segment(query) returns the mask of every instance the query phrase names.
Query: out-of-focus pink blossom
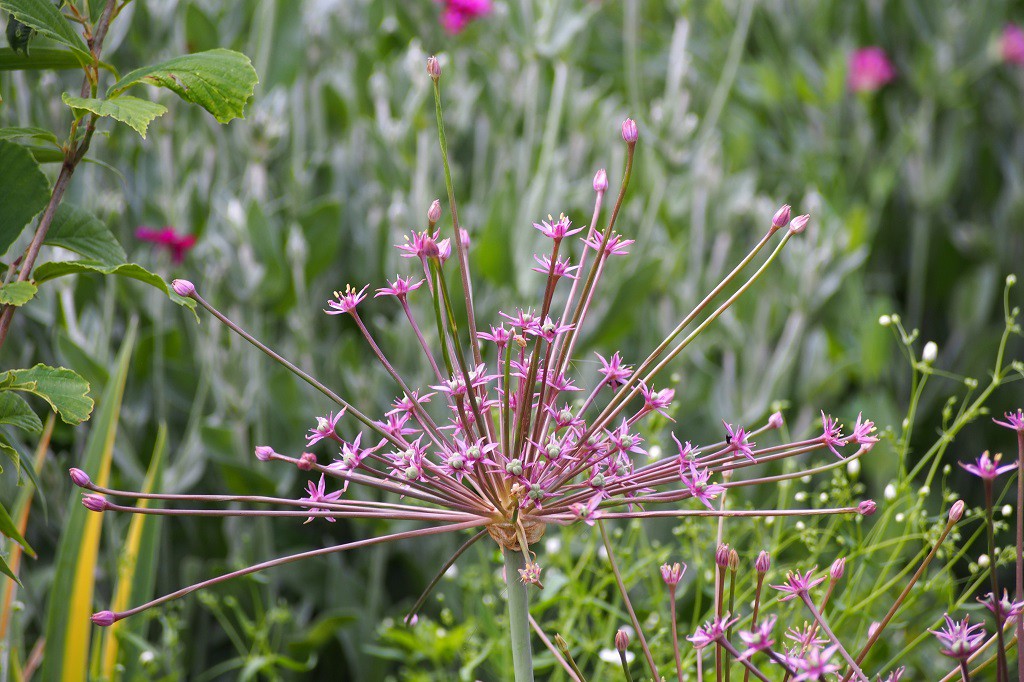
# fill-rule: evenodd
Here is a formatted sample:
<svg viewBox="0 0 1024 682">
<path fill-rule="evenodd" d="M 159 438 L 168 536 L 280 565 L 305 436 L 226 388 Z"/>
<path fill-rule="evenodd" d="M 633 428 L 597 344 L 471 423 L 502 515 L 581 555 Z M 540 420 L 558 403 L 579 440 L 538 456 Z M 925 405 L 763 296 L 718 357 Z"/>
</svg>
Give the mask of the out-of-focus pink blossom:
<svg viewBox="0 0 1024 682">
<path fill-rule="evenodd" d="M 894 79 L 896 74 L 895 69 L 884 50 L 878 47 L 867 47 L 855 51 L 850 58 L 849 65 L 848 86 L 852 92 L 875 92 Z"/>
<path fill-rule="evenodd" d="M 165 226 L 161 229 L 141 226 L 136 229 L 135 235 L 137 239 L 164 247 L 170 252 L 172 260 L 175 264 L 180 264 L 184 259 L 188 251 L 194 246 L 197 238 L 193 235 L 179 235 L 172 226 Z"/>
<path fill-rule="evenodd" d="M 1014 64 L 1024 66 L 1024 29 L 1015 24 L 1007 24 L 1003 30 L 1000 41 L 1000 55 L 1005 62 Z"/>
<path fill-rule="evenodd" d="M 490 0 L 440 0 L 443 8 L 440 20 L 442 27 L 450 34 L 456 34 L 462 31 L 470 21 L 488 14 L 493 10 Z"/>
</svg>

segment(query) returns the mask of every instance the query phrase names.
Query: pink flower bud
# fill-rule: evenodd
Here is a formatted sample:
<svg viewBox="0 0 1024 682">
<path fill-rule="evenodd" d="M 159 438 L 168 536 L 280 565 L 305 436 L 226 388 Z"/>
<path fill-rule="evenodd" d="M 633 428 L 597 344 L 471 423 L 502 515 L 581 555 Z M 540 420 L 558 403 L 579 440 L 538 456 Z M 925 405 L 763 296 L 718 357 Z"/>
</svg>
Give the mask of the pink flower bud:
<svg viewBox="0 0 1024 682">
<path fill-rule="evenodd" d="M 1011 24 L 1007 24 L 1004 28 L 1000 41 L 1000 53 L 1003 60 L 1008 63 L 1024 66 L 1024 29 L 1017 25 Z"/>
<path fill-rule="evenodd" d="M 83 497 L 82 500 L 83 505 L 88 509 L 95 512 L 103 512 L 108 508 L 108 504 L 106 500 L 102 495 L 94 494 L 88 494 Z"/>
<path fill-rule="evenodd" d="M 306 471 L 310 471 L 317 462 L 317 458 L 315 454 L 308 452 L 303 452 L 297 463 L 297 467 L 301 470 Z"/>
<path fill-rule="evenodd" d="M 772 219 L 772 226 L 777 229 L 785 226 L 789 222 L 791 213 L 791 206 L 787 204 L 777 210 Z"/>
<path fill-rule="evenodd" d="M 963 500 L 958 500 L 951 506 L 948 519 L 953 522 L 958 522 L 962 517 L 964 512 L 965 504 Z"/>
<path fill-rule="evenodd" d="M 755 571 L 760 574 L 765 574 L 769 571 L 771 564 L 770 554 L 766 551 L 762 550 L 759 554 L 755 562 Z"/>
<path fill-rule="evenodd" d="M 432 226 L 440 219 L 442 212 L 440 201 L 436 198 L 430 205 L 427 213 L 427 217 L 430 224 Z"/>
<path fill-rule="evenodd" d="M 593 182 L 593 189 L 597 192 L 605 192 L 608 188 L 608 178 L 605 169 L 600 169 L 595 175 Z"/>
<path fill-rule="evenodd" d="M 629 645 L 630 639 L 628 634 L 625 629 L 620 629 L 616 632 L 614 640 L 617 651 L 621 652 L 625 652 Z"/>
<path fill-rule="evenodd" d="M 798 234 L 804 231 L 809 221 L 810 217 L 808 214 L 804 214 L 792 219 L 789 226 L 789 231 L 793 234 Z"/>
<path fill-rule="evenodd" d="M 716 565 L 720 568 L 726 568 L 729 563 L 729 554 L 730 548 L 728 544 L 720 544 L 716 550 L 715 559 Z"/>
<path fill-rule="evenodd" d="M 268 446 L 257 446 L 255 449 L 255 454 L 256 458 L 260 461 L 269 461 L 274 454 L 277 454 L 272 447 Z"/>
<path fill-rule="evenodd" d="M 781 412 L 777 411 L 771 415 L 768 421 L 768 427 L 772 429 L 778 429 L 782 427 L 784 423 L 784 419 Z"/>
<path fill-rule="evenodd" d="M 78 468 L 71 468 L 69 471 L 71 478 L 75 485 L 83 488 L 91 485 L 91 480 L 87 473 Z"/>
<path fill-rule="evenodd" d="M 436 56 L 432 56 L 427 59 L 427 72 L 431 79 L 436 82 L 441 77 L 441 68 Z"/>
<path fill-rule="evenodd" d="M 459 233 L 460 231 L 461 243 L 463 248 L 468 249 L 470 245 L 470 238 L 468 230 L 464 228 L 460 228 Z"/>
<path fill-rule="evenodd" d="M 629 144 L 634 144 L 638 138 L 638 129 L 636 123 L 632 119 L 628 118 L 623 121 L 621 128 L 623 140 Z"/>
<path fill-rule="evenodd" d="M 843 576 L 845 572 L 845 566 L 846 560 L 844 556 L 834 561 L 830 569 L 830 578 L 832 582 L 838 582 Z"/>
<path fill-rule="evenodd" d="M 858 513 L 864 516 L 870 516 L 874 514 L 877 509 L 876 503 L 872 500 L 864 500 L 858 504 Z"/>
<path fill-rule="evenodd" d="M 172 288 L 176 294 L 182 297 L 189 297 L 195 293 L 195 287 L 193 283 L 187 280 L 181 279 L 175 279 L 172 283 Z"/>
<path fill-rule="evenodd" d="M 117 619 L 116 615 L 111 611 L 105 610 L 93 614 L 90 618 L 93 624 L 104 627 L 110 627 Z"/>
</svg>

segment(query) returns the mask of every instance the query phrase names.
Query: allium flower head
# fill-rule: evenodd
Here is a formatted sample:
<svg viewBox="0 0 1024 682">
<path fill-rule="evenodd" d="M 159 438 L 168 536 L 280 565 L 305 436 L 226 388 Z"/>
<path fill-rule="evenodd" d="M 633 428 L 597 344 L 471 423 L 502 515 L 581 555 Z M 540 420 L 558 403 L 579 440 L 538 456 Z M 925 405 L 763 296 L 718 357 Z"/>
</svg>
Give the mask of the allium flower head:
<svg viewBox="0 0 1024 682">
<path fill-rule="evenodd" d="M 797 673 L 792 679 L 795 682 L 821 681 L 832 678 L 826 677 L 840 670 L 840 666 L 829 662 L 834 653 L 838 650 L 838 646 L 835 645 L 824 649 L 813 647 L 806 651 L 805 655 L 788 656 L 786 660 Z"/>
<path fill-rule="evenodd" d="M 749 441 L 749 435 L 741 426 L 734 429 L 731 424 L 727 423 L 723 420 L 724 425 L 727 433 L 726 438 L 727 450 L 731 452 L 736 452 L 741 454 L 751 460 L 755 459 L 753 452 L 754 443 Z"/>
<path fill-rule="evenodd" d="M 946 624 L 939 630 L 929 630 L 940 642 L 942 646 L 941 653 L 949 657 L 959 660 L 965 660 L 981 647 L 984 642 L 986 635 L 982 624 L 969 625 L 969 616 L 965 616 L 963 620 L 958 622 L 954 620 L 947 614 L 943 616 Z"/>
<path fill-rule="evenodd" d="M 543 235 L 552 239 L 557 242 L 567 237 L 575 234 L 583 230 L 583 227 L 571 229 L 571 222 L 565 214 L 560 214 L 559 218 L 556 220 L 549 215 L 548 220 L 533 224 L 534 228 L 540 231 Z"/>
<path fill-rule="evenodd" d="M 895 78 L 895 70 L 885 51 L 879 47 L 866 47 L 856 51 L 850 56 L 849 65 L 848 84 L 851 91 L 856 92 L 873 92 L 878 90 Z"/>
<path fill-rule="evenodd" d="M 322 502 L 333 502 L 338 500 L 344 492 L 344 488 L 330 493 L 326 493 L 324 474 L 321 474 L 319 481 L 314 484 L 311 480 L 307 484 L 307 496 L 300 498 L 300 501 L 313 503 Z M 309 516 L 305 523 L 313 521 L 315 517 Z M 326 520 L 333 523 L 335 519 L 328 516 Z M 319 510 L 324 508 L 313 506 L 311 510 Z"/>
<path fill-rule="evenodd" d="M 413 283 L 413 277 L 407 277 L 403 279 L 401 276 L 397 276 L 394 282 L 388 281 L 388 287 L 380 288 L 376 289 L 375 298 L 382 296 L 394 296 L 402 300 L 411 292 L 419 288 L 425 281 L 423 278 Z"/>
<path fill-rule="evenodd" d="M 440 22 L 445 31 L 452 35 L 458 34 L 472 21 L 488 14 L 493 10 L 490 0 L 439 0 L 443 7 Z"/>
<path fill-rule="evenodd" d="M 337 424 L 345 413 L 344 408 L 336 413 L 331 412 L 325 417 L 318 417 L 316 426 L 308 431 L 306 448 L 318 442 L 324 439 L 330 439 L 339 440 L 336 431 Z"/>
<path fill-rule="evenodd" d="M 726 631 L 740 619 L 737 618 L 729 619 L 729 614 L 727 613 L 721 616 L 717 616 L 712 620 L 697 629 L 693 635 L 687 637 L 686 639 L 692 642 L 695 649 L 700 650 L 715 642 L 724 638 Z"/>
<path fill-rule="evenodd" d="M 661 566 L 661 574 L 665 583 L 671 587 L 675 587 L 680 581 L 685 573 L 687 566 L 683 563 L 677 562 L 673 564 L 665 564 Z"/>
<path fill-rule="evenodd" d="M 772 638 L 772 633 L 778 617 L 774 615 L 770 615 L 762 621 L 752 630 L 740 630 L 738 634 L 741 640 L 745 644 L 747 648 L 740 657 L 741 660 L 749 658 L 756 652 L 770 649 L 774 646 L 775 642 Z"/>
<path fill-rule="evenodd" d="M 350 285 L 346 285 L 344 292 L 334 291 L 335 299 L 329 300 L 328 303 L 330 310 L 325 309 L 324 312 L 330 315 L 336 315 L 350 313 L 354 310 L 359 303 L 363 301 L 366 297 L 365 293 L 369 285 L 364 286 L 361 290 L 357 290 Z"/>
<path fill-rule="evenodd" d="M 1010 599 L 1007 591 L 1004 588 L 1002 598 L 996 599 L 992 592 L 987 593 L 984 598 L 977 599 L 981 603 L 998 618 L 999 622 L 1004 622 L 1008 619 L 1015 618 L 1021 615 L 1024 610 L 1024 601 L 1014 601 Z"/>
</svg>

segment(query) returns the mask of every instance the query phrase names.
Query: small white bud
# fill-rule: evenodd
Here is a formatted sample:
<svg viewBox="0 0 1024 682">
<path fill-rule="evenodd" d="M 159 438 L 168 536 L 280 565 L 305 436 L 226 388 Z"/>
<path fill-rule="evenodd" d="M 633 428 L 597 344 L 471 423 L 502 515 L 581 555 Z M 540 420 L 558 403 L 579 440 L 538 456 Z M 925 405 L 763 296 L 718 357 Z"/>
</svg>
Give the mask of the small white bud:
<svg viewBox="0 0 1024 682">
<path fill-rule="evenodd" d="M 896 498 L 896 487 L 891 483 L 885 487 L 883 495 L 885 499 L 890 501 Z"/>
<path fill-rule="evenodd" d="M 859 459 L 855 459 L 847 462 L 847 472 L 850 477 L 856 477 L 859 475 L 861 468 L 861 464 Z"/>
<path fill-rule="evenodd" d="M 881 315 L 878 320 L 878 322 L 881 326 L 886 327 L 890 326 L 892 323 L 892 318 L 888 315 Z"/>
<path fill-rule="evenodd" d="M 925 485 L 920 488 L 919 493 L 920 496 L 927 496 L 930 492 L 930 486 L 926 485 Z"/>
<path fill-rule="evenodd" d="M 1013 512 L 1012 506 L 1008 504 L 1001 507 L 1001 512 L 1004 517 L 1010 517 Z"/>
<path fill-rule="evenodd" d="M 1011 286 L 1015 285 L 1017 281 L 1017 277 L 1013 274 L 1009 274 L 1006 278 L 1006 284 L 1007 286 Z"/>
<path fill-rule="evenodd" d="M 897 523 L 903 523 L 905 520 L 905 514 L 901 512 L 896 514 L 894 518 Z"/>
<path fill-rule="evenodd" d="M 983 568 L 987 568 L 991 562 L 990 558 L 987 554 L 983 554 L 978 557 L 977 563 L 979 567 Z"/>
<path fill-rule="evenodd" d="M 796 529 L 800 531 L 801 531 L 805 530 L 806 526 L 804 522 L 802 521 L 798 521 L 795 525 Z"/>
<path fill-rule="evenodd" d="M 927 364 L 931 365 L 936 359 L 938 350 L 937 345 L 934 341 L 930 341 L 925 344 L 922 353 L 922 360 Z"/>
</svg>

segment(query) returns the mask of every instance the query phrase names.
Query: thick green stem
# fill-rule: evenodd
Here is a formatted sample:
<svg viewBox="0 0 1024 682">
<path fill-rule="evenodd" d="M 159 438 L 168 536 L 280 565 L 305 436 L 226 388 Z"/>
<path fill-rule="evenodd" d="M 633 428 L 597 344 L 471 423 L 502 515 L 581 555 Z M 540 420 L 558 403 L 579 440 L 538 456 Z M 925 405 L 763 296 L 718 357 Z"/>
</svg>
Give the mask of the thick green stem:
<svg viewBox="0 0 1024 682">
<path fill-rule="evenodd" d="M 503 550 L 508 598 L 509 620 L 515 682 L 533 682 L 534 678 L 530 640 L 530 630 L 527 585 L 519 579 L 519 570 L 525 567 L 523 553 Z"/>
</svg>

